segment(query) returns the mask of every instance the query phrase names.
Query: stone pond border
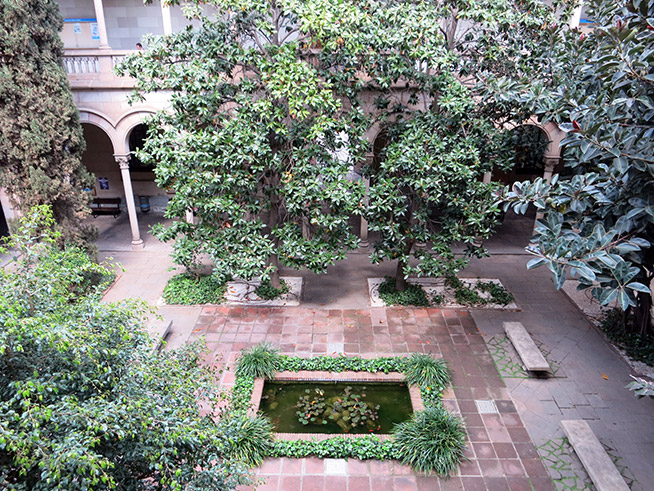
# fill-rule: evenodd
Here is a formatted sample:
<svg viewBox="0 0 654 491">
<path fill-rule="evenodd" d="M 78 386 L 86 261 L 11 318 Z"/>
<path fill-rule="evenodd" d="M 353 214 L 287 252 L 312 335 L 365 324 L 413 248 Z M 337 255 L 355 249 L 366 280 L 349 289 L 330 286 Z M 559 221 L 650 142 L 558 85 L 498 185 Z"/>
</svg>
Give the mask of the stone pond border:
<svg viewBox="0 0 654 491">
<path fill-rule="evenodd" d="M 348 371 L 338 372 L 302 370 L 297 372 L 289 371 L 278 372 L 272 380 L 277 381 L 302 382 L 308 381 L 323 382 L 349 382 L 360 383 L 364 382 L 375 383 L 401 383 L 406 382 L 404 374 L 398 372 L 378 373 Z M 276 438 L 282 440 L 324 440 L 338 436 L 353 438 L 368 436 L 369 433 L 340 434 L 336 435 L 323 433 L 274 433 Z M 258 412 L 263 389 L 266 379 L 256 377 L 250 401 L 250 409 L 248 413 L 252 416 Z M 424 405 L 419 387 L 410 384 L 408 388 L 413 412 L 424 410 Z M 374 433 L 381 441 L 391 438 L 391 434 Z"/>
</svg>

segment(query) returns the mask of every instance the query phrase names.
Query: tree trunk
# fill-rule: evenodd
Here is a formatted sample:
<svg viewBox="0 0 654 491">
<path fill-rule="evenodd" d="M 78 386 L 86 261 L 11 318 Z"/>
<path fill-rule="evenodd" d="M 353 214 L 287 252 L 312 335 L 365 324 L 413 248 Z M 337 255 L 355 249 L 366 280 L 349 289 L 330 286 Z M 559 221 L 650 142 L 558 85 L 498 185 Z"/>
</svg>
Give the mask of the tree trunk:
<svg viewBox="0 0 654 491">
<path fill-rule="evenodd" d="M 268 258 L 269 265 L 273 267 L 270 276 L 271 285 L 275 288 L 281 288 L 281 283 L 279 273 L 279 258 L 277 251 L 279 244 L 279 239 L 271 233 L 279 223 L 280 219 L 279 212 L 279 202 L 272 202 L 268 224 L 273 243 L 274 251 Z"/>
<path fill-rule="evenodd" d="M 395 278 L 395 287 L 397 291 L 401 292 L 405 291 L 406 287 L 406 282 L 404 273 L 405 261 L 399 259 L 398 261 Z"/>
</svg>

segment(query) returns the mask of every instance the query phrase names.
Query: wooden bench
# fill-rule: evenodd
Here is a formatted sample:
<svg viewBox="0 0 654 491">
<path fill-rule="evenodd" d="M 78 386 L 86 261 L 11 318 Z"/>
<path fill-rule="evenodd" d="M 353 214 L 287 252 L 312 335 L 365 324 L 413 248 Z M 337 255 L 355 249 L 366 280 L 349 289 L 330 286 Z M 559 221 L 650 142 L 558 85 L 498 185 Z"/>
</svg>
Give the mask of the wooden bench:
<svg viewBox="0 0 654 491">
<path fill-rule="evenodd" d="M 94 198 L 91 206 L 92 212 L 92 216 L 96 218 L 100 215 L 111 215 L 115 218 L 120 215 L 121 211 L 120 206 L 121 200 L 120 196 L 116 198 Z"/>
<path fill-rule="evenodd" d="M 560 422 L 569 441 L 590 477 L 598 491 L 629 491 L 629 488 L 610 457 L 605 450 L 586 421 L 582 420 L 564 420 Z"/>
<path fill-rule="evenodd" d="M 550 367 L 547 361 L 536 345 L 533 340 L 524 327 L 520 322 L 503 322 L 505 332 L 511 341 L 528 371 L 549 371 Z"/>
</svg>

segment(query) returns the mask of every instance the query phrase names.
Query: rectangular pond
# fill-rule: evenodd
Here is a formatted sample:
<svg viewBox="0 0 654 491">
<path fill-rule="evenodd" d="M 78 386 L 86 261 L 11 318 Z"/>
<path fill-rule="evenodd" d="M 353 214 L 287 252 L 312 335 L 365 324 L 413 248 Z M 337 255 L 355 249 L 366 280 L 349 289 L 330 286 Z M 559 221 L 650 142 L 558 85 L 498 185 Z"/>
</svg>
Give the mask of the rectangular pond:
<svg viewBox="0 0 654 491">
<path fill-rule="evenodd" d="M 259 408 L 273 423 L 276 433 L 323 433 L 332 434 L 355 433 L 390 433 L 394 425 L 411 417 L 413 410 L 409 389 L 406 384 L 395 382 L 296 382 L 274 381 L 265 381 Z"/>
</svg>

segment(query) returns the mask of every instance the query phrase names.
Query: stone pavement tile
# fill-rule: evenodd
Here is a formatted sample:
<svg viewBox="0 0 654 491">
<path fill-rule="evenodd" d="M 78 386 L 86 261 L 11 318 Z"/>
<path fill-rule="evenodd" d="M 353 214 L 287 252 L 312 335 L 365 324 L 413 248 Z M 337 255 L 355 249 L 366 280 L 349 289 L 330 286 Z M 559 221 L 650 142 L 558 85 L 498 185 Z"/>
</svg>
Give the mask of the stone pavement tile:
<svg viewBox="0 0 654 491">
<path fill-rule="evenodd" d="M 258 471 L 261 474 L 280 474 L 281 470 L 281 466 L 282 460 L 277 458 L 268 458 L 263 461 L 261 466 Z"/>
<path fill-rule="evenodd" d="M 513 443 L 494 442 L 493 445 L 496 454 L 498 458 L 503 459 L 513 459 L 518 457 L 517 453 L 514 447 Z"/>
<path fill-rule="evenodd" d="M 535 446 L 530 442 L 525 442 L 521 443 L 514 443 L 514 446 L 517 452 L 519 457 L 524 460 L 527 459 L 535 459 L 539 458 L 539 456 Z"/>
<path fill-rule="evenodd" d="M 303 474 L 304 470 L 304 464 L 303 459 L 285 458 L 280 459 L 282 460 L 282 468 L 281 473 L 288 475 L 299 475 Z"/>
<path fill-rule="evenodd" d="M 464 489 L 463 486 L 462 481 L 460 477 L 450 477 L 440 481 L 440 491 L 460 491 Z"/>
<path fill-rule="evenodd" d="M 529 478 L 523 477 L 507 477 L 507 482 L 511 491 L 532 491 L 531 484 Z"/>
<path fill-rule="evenodd" d="M 484 477 L 496 477 L 503 476 L 504 472 L 499 460 L 495 459 L 480 459 L 476 462 L 478 462 L 479 466 Z"/>
<path fill-rule="evenodd" d="M 325 477 L 316 475 L 306 475 L 302 477 L 302 491 L 325 491 Z"/>
<path fill-rule="evenodd" d="M 370 488 L 372 491 L 383 490 L 392 490 L 393 484 L 393 479 L 391 475 L 373 473 L 370 478 Z"/>
<path fill-rule="evenodd" d="M 554 491 L 555 487 L 549 477 L 544 477 L 542 478 L 530 478 L 530 481 L 533 491 Z"/>
<path fill-rule="evenodd" d="M 347 491 L 371 491 L 370 477 L 366 476 L 349 476 L 347 479 Z M 328 488 L 332 491 L 330 483 L 328 483 Z M 339 491 L 334 489 L 333 491 Z"/>
<path fill-rule="evenodd" d="M 438 491 L 442 488 L 440 484 L 443 480 L 434 475 L 430 475 L 418 474 L 415 479 L 416 479 L 416 486 L 419 491 Z"/>
<path fill-rule="evenodd" d="M 509 485 L 505 477 L 488 477 L 485 478 L 486 488 L 488 491 L 510 491 Z"/>
<path fill-rule="evenodd" d="M 500 460 L 505 476 L 515 476 L 522 477 L 527 476 L 520 460 L 516 459 L 506 459 L 500 458 Z"/>
<path fill-rule="evenodd" d="M 480 477 L 461 477 L 462 486 L 465 491 L 486 491 L 486 486 L 484 480 Z"/>
<path fill-rule="evenodd" d="M 533 459 L 523 459 L 522 464 L 528 476 L 532 478 L 548 477 L 549 475 L 542 461 L 538 457 Z"/>
<path fill-rule="evenodd" d="M 281 475 L 279 478 L 279 490 L 290 491 L 301 491 L 303 488 L 302 482 L 303 478 L 299 475 Z"/>
<path fill-rule="evenodd" d="M 347 490 L 348 486 L 348 476 L 327 476 L 325 479 L 325 489 L 328 491 L 343 491 Z"/>
<path fill-rule="evenodd" d="M 417 485 L 414 476 L 408 477 L 397 477 L 397 476 L 393 478 L 393 487 L 394 491 L 417 491 Z"/>
<path fill-rule="evenodd" d="M 473 442 L 472 445 L 477 459 L 482 458 L 487 459 L 492 458 L 496 458 L 494 447 L 491 443 L 483 442 Z"/>
<path fill-rule="evenodd" d="M 258 491 L 270 491 L 283 489 L 280 486 L 280 476 L 274 475 L 269 475 L 267 476 L 261 476 L 264 480 L 263 484 L 259 485 L 256 489 Z"/>
<path fill-rule="evenodd" d="M 480 476 L 481 472 L 478 464 L 476 460 L 470 460 L 468 461 L 463 461 L 459 466 L 459 474 L 462 476 Z"/>
</svg>

